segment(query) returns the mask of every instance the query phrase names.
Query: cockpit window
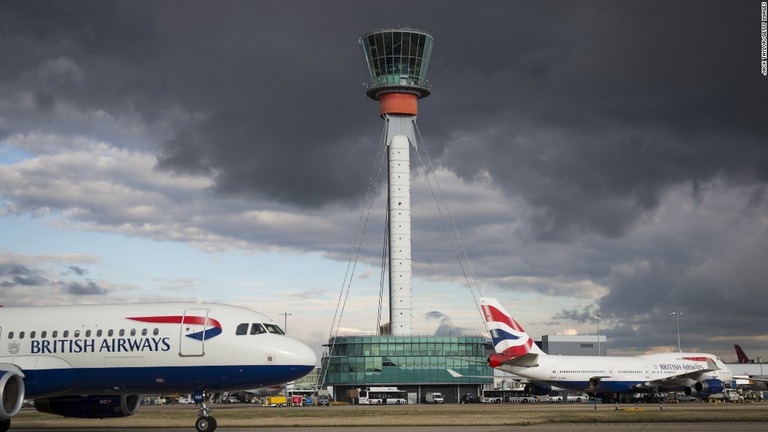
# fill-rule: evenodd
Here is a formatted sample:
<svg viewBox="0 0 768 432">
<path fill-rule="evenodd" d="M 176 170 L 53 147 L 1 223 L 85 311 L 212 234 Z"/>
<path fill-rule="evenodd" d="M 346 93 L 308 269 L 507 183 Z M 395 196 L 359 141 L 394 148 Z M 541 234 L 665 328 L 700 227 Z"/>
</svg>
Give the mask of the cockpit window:
<svg viewBox="0 0 768 432">
<path fill-rule="evenodd" d="M 264 324 L 264 325 L 269 333 L 277 334 L 281 335 L 285 333 L 277 325 L 273 324 Z"/>
<path fill-rule="evenodd" d="M 247 323 L 242 323 L 238 325 L 236 329 L 236 335 L 246 335 L 247 333 L 249 324 Z"/>
<path fill-rule="evenodd" d="M 267 332 L 267 331 L 262 324 L 258 323 L 253 323 L 251 326 L 250 334 L 253 335 L 262 334 Z"/>
</svg>

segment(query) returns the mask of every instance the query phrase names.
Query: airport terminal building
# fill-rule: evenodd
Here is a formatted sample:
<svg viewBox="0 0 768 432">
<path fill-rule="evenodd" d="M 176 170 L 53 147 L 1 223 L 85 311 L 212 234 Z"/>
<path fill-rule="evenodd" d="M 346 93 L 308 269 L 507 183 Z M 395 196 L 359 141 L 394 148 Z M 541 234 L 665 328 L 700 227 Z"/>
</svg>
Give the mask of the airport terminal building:
<svg viewBox="0 0 768 432">
<path fill-rule="evenodd" d="M 330 339 L 327 348 L 327 355 L 322 358 L 323 381 L 335 401 L 353 401 L 350 390 L 382 386 L 397 387 L 414 395 L 410 403 L 424 403 L 426 392 L 439 392 L 445 395 L 445 403 L 455 403 L 465 394 L 481 394 L 482 387 L 493 386 L 493 369 L 488 367 L 486 361 L 492 347 L 488 339 L 481 336 L 467 336 L 449 337 L 374 335 L 370 336 L 337 336 Z M 447 369 L 453 369 L 466 377 L 457 378 L 452 376 Z"/>
</svg>

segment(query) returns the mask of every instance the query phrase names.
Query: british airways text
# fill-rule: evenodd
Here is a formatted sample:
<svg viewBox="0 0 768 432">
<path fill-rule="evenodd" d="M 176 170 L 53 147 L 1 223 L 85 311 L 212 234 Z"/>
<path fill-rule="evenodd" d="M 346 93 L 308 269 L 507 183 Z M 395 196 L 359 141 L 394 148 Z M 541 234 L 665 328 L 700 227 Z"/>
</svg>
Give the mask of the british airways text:
<svg viewBox="0 0 768 432">
<path fill-rule="evenodd" d="M 682 371 L 680 370 L 694 371 L 698 370 L 705 369 L 704 366 L 696 364 L 684 364 L 666 363 L 662 363 L 658 365 L 660 370 L 669 371 Z"/>
<path fill-rule="evenodd" d="M 47 354 L 68 353 L 72 354 L 83 353 L 108 352 L 110 353 L 125 352 L 165 352 L 171 349 L 168 337 L 156 338 L 140 338 L 136 339 L 120 338 L 103 339 L 99 344 L 95 339 L 68 339 L 46 340 L 31 340 L 31 354 Z"/>
</svg>

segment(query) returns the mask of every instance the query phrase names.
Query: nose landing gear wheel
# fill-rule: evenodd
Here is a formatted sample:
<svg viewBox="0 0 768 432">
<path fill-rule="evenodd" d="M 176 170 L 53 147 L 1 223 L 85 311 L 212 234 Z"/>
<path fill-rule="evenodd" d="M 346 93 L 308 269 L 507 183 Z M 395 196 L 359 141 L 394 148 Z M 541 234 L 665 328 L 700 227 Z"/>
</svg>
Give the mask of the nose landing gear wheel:
<svg viewBox="0 0 768 432">
<path fill-rule="evenodd" d="M 206 416 L 202 416 L 197 419 L 195 426 L 198 432 L 214 432 L 217 426 L 217 423 L 214 417 Z"/>
</svg>

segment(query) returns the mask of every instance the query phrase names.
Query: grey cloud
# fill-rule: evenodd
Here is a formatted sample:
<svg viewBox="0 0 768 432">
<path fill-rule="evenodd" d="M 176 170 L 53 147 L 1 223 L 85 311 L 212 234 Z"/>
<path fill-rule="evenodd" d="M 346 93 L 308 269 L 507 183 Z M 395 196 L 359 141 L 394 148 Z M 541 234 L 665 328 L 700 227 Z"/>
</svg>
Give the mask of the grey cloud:
<svg viewBox="0 0 768 432">
<path fill-rule="evenodd" d="M 43 276 L 41 272 L 33 268 L 24 265 L 16 264 L 0 264 L 0 286 L 5 287 L 23 286 L 30 287 L 41 286 L 47 284 L 48 280 Z"/>
<path fill-rule="evenodd" d="M 70 266 L 67 266 L 67 269 L 71 272 L 78 276 L 83 276 L 87 275 L 88 271 L 88 270 L 82 267 L 74 265 Z"/>
<path fill-rule="evenodd" d="M 76 282 L 65 283 L 65 288 L 68 294 L 77 296 L 94 295 L 104 295 L 108 293 L 108 290 L 100 286 L 94 282 L 89 280 L 84 283 Z"/>
</svg>

